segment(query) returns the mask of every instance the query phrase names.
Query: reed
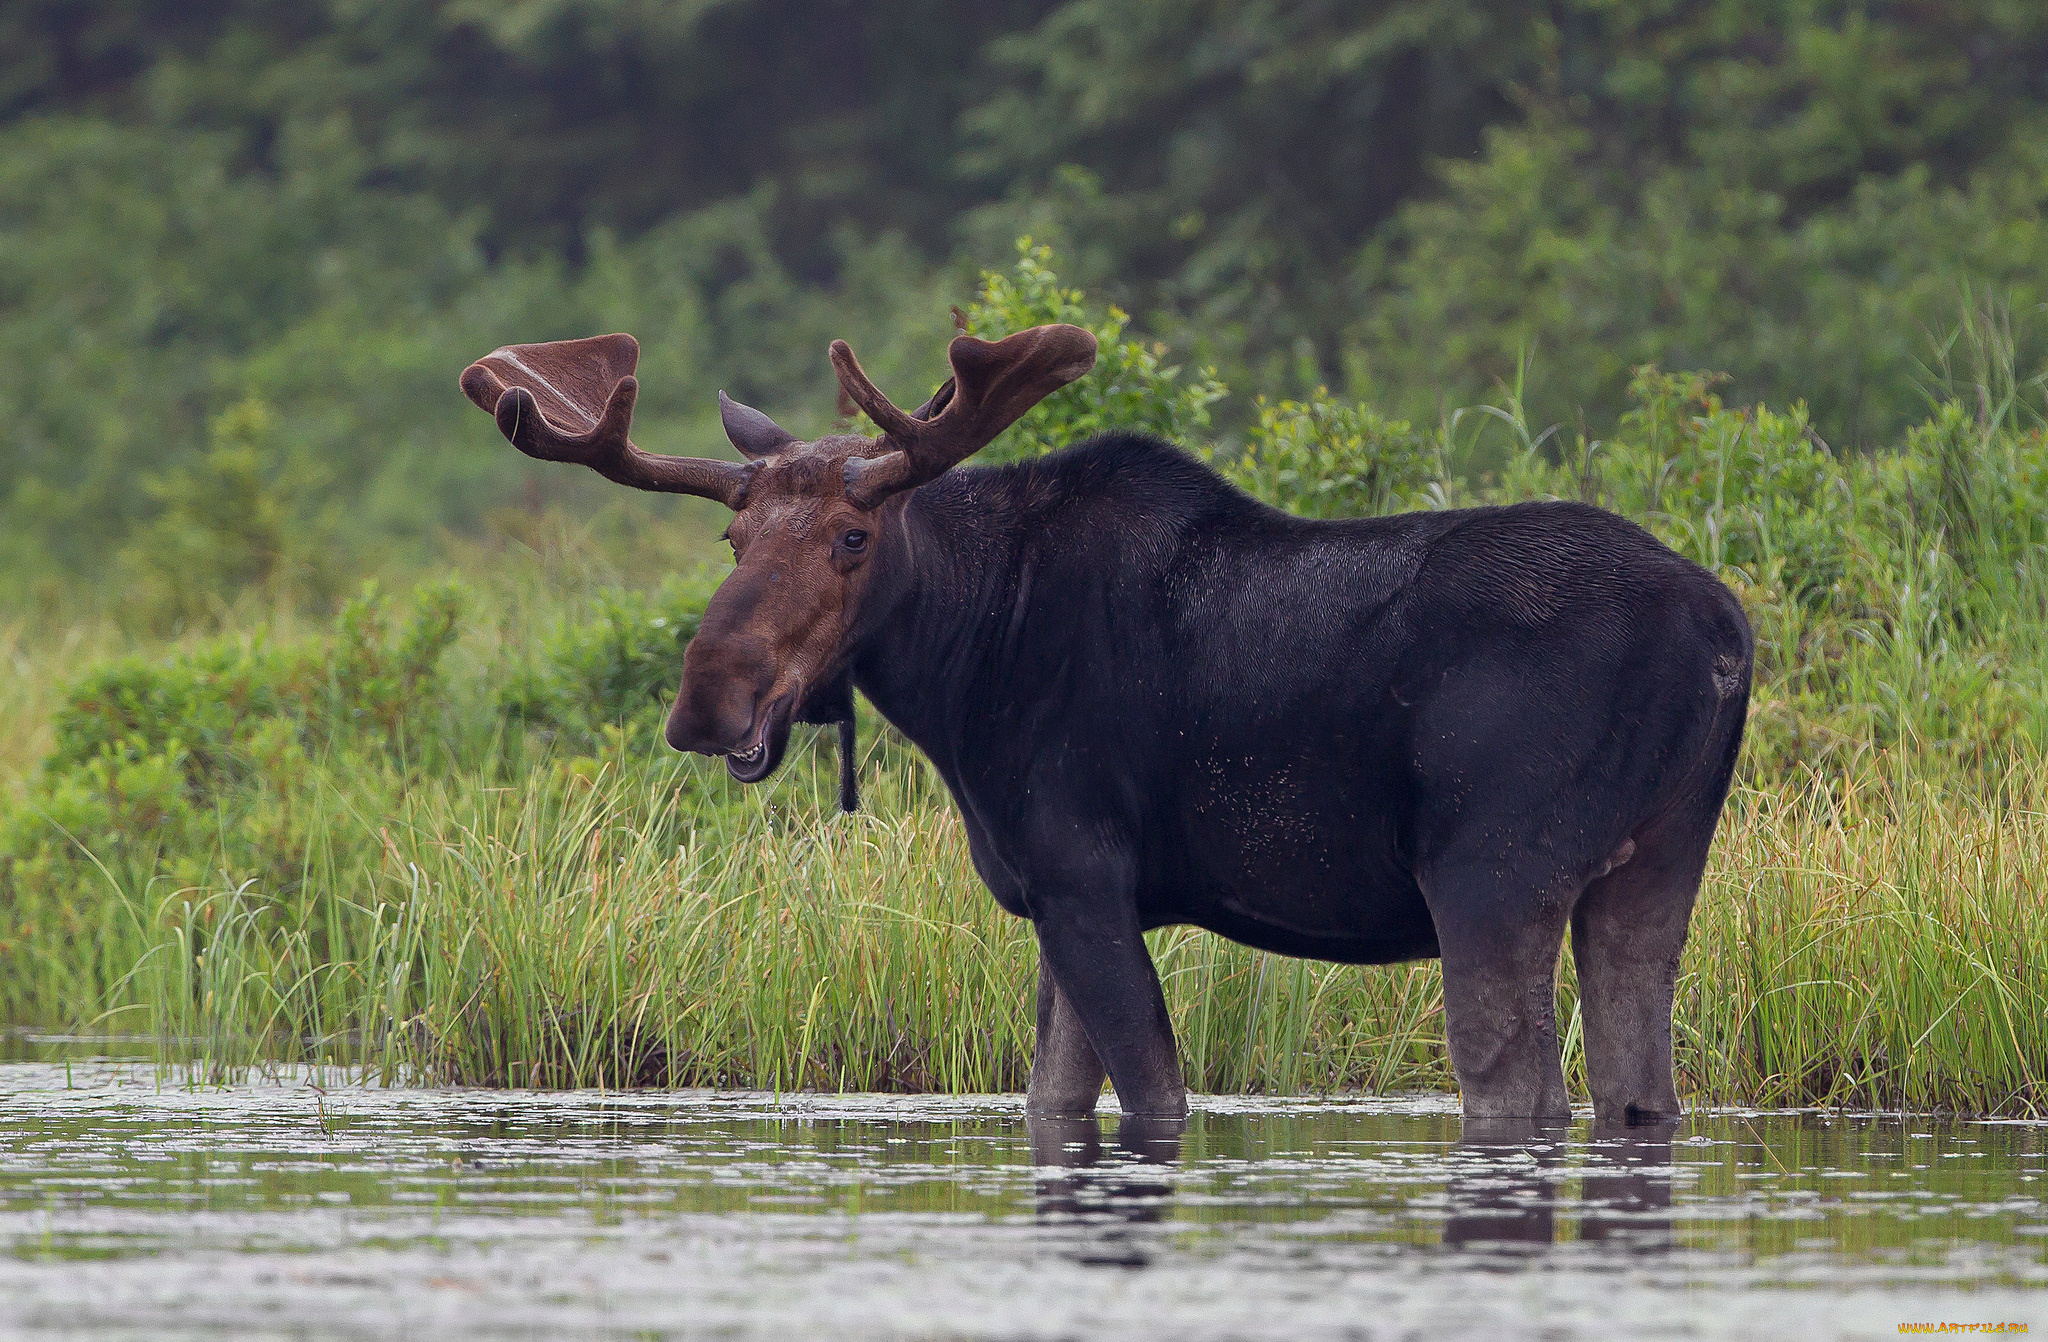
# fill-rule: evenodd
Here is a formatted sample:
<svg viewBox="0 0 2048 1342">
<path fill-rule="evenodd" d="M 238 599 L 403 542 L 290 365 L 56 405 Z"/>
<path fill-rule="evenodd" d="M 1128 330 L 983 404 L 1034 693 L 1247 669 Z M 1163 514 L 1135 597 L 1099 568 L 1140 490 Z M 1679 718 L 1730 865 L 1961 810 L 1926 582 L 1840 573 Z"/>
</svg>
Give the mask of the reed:
<svg viewBox="0 0 2048 1342">
<path fill-rule="evenodd" d="M 517 790 L 461 779 L 415 788 L 386 820 L 354 815 L 339 789 L 324 836 L 373 825 L 375 842 L 358 870 L 320 872 L 361 894 L 327 903 L 320 925 L 281 926 L 250 889 L 229 887 L 164 900 L 154 930 L 128 927 L 112 955 L 135 957 L 109 1018 L 157 1033 L 197 1079 L 218 1078 L 284 1055 L 366 1063 L 379 1075 L 492 1086 L 685 1085 L 795 1089 L 994 1091 L 1020 1089 L 1028 1071 L 1036 955 L 1026 925 L 1001 913 L 974 877 L 961 826 L 926 765 L 888 741 L 868 752 L 869 810 L 834 816 L 826 769 L 796 769 L 790 782 L 713 809 L 689 806 L 721 781 L 689 762 L 606 761 L 594 777 L 556 770 Z M 1684 959 L 1675 1023 L 1682 1088 L 1694 1103 L 1835 1106 L 2036 1115 L 2048 1111 L 2048 965 L 2028 949 L 2048 943 L 2039 877 L 2048 867 L 2048 774 L 2035 765 L 2003 781 L 2017 807 L 1866 771 L 1845 787 L 1742 788 L 1731 802 Z M 1152 934 L 1191 1085 L 1210 1093 L 1451 1088 L 1443 1042 L 1440 979 L 1434 964 L 1359 969 L 1263 955 L 1190 928 Z M 1570 956 L 1560 975 L 1560 1018 L 1572 1084 L 1584 1085 Z"/>
</svg>

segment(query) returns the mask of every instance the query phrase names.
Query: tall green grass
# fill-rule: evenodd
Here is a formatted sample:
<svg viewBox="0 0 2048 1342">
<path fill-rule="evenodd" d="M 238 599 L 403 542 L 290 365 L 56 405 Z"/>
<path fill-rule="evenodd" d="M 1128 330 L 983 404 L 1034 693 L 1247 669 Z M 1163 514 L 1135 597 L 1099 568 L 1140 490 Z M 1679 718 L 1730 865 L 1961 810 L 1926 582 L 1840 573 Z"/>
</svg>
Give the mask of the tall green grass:
<svg viewBox="0 0 2048 1342">
<path fill-rule="evenodd" d="M 886 744 L 868 753 L 869 811 L 837 817 L 823 768 L 694 824 L 678 807 L 692 763 L 608 761 L 593 778 L 557 771 L 514 789 L 455 779 L 413 790 L 393 817 L 351 815 L 343 791 L 333 797 L 336 825 L 372 827 L 376 854 L 355 871 L 326 873 L 356 894 L 327 904 L 324 925 L 280 927 L 250 890 L 225 887 L 128 907 L 106 927 L 110 960 L 133 962 L 108 1021 L 157 1034 L 202 1077 L 221 1077 L 270 1057 L 302 1056 L 368 1064 L 378 1075 L 490 1086 L 699 1085 L 802 1089 L 993 1091 L 1020 1089 L 1028 1072 L 1036 956 L 1026 924 L 1002 914 L 974 876 L 960 824 L 926 766 Z M 2048 916 L 2038 892 L 2048 860 L 2048 768 L 2004 780 L 2011 806 L 1865 773 L 1844 790 L 1741 788 L 1726 817 L 1683 964 L 1675 1023 L 1682 1088 L 1695 1103 L 1933 1109 L 2016 1114 L 2048 1113 Z M 1442 1038 L 1441 980 L 1434 964 L 1361 969 L 1267 956 L 1188 928 L 1152 935 L 1191 1085 L 1214 1093 L 1453 1087 Z M 1569 1075 L 1583 1087 L 1574 977 L 1566 955 L 1559 1000 Z"/>
</svg>

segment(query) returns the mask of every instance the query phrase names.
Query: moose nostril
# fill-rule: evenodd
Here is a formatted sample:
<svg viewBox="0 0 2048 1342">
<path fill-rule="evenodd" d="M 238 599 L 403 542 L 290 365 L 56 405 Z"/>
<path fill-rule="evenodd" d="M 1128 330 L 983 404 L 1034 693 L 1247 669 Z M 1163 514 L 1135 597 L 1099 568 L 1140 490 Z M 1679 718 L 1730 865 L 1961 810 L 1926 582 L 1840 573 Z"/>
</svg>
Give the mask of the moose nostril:
<svg viewBox="0 0 2048 1342">
<path fill-rule="evenodd" d="M 669 747 L 677 752 L 688 753 L 693 749 L 693 737 L 680 719 L 680 715 L 672 712 L 669 717 L 664 729 L 664 740 Z"/>
<path fill-rule="evenodd" d="M 668 742 L 674 749 L 715 755 L 746 747 L 754 729 L 758 701 L 744 687 L 728 684 L 687 685 L 670 713 L 665 733 Z"/>
<path fill-rule="evenodd" d="M 671 709 L 664 731 L 666 742 L 675 750 L 713 755 L 723 753 L 737 736 L 745 732 L 748 722 L 734 723 L 734 717 L 747 712 L 747 706 L 734 704 L 714 686 L 686 682 Z"/>
<path fill-rule="evenodd" d="M 701 720 L 691 696 L 686 693 L 679 695 L 665 722 L 664 737 L 670 747 L 679 752 L 714 753 L 706 739 Z"/>
<path fill-rule="evenodd" d="M 775 659 L 765 641 L 751 631 L 714 628 L 713 614 L 728 625 L 734 612 L 728 607 L 707 613 L 706 620 L 686 652 L 683 680 L 667 724 L 666 739 L 674 749 L 713 755 L 745 750 L 752 742 L 760 709 L 772 688 L 776 672 Z"/>
<path fill-rule="evenodd" d="M 745 700 L 730 700 L 717 720 L 717 738 L 723 748 L 732 749 L 748 746 L 755 720 L 754 701 L 749 698 Z"/>
</svg>

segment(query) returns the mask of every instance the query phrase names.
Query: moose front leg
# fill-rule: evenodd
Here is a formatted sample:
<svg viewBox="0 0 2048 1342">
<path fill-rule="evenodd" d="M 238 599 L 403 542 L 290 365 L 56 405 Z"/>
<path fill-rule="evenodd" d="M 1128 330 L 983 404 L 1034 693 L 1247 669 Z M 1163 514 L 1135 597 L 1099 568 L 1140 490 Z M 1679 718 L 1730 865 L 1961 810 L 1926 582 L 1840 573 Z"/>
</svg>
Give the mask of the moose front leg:
<svg viewBox="0 0 2048 1342">
<path fill-rule="evenodd" d="M 1101 904 L 1073 897 L 1033 903 L 1041 956 L 1040 1050 L 1046 1050 L 1046 1101 L 1079 1103 L 1082 1090 L 1090 1091 L 1083 1113 L 1092 1108 L 1105 1069 L 1126 1115 L 1179 1119 L 1187 1115 L 1187 1096 L 1171 1025 L 1158 978 L 1129 898 L 1112 898 Z M 1041 1097 L 1039 1063 L 1035 1060 L 1028 1106 L 1036 1112 Z M 1048 986 L 1054 990 L 1050 1033 L 1045 1002 Z M 1096 1061 L 1092 1082 L 1086 1063 Z"/>
<path fill-rule="evenodd" d="M 1025 1111 L 1032 1116 L 1067 1117 L 1093 1114 L 1107 1074 L 1075 1012 L 1062 996 L 1046 959 L 1041 953 L 1038 989 L 1036 1042 Z"/>
</svg>

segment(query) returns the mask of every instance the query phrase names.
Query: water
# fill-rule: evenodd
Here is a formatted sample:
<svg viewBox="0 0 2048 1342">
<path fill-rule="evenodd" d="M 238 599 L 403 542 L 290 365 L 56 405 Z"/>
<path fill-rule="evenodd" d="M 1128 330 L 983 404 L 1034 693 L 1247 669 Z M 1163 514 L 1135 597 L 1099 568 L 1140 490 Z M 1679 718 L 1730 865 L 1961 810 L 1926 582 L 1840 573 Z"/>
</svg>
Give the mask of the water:
<svg viewBox="0 0 2048 1342">
<path fill-rule="evenodd" d="M 1898 1336 L 1900 1323 L 2048 1323 L 2048 1126 L 1794 1113 L 1709 1113 L 1649 1137 L 1463 1129 L 1449 1097 L 1299 1101 L 1202 1099 L 1184 1138 L 1094 1124 L 1027 1128 L 1018 1098 L 315 1089 L 302 1080 L 201 1091 L 162 1087 L 146 1064 L 0 1061 L 0 1334 L 123 1337 L 1260 1339 Z"/>
</svg>

